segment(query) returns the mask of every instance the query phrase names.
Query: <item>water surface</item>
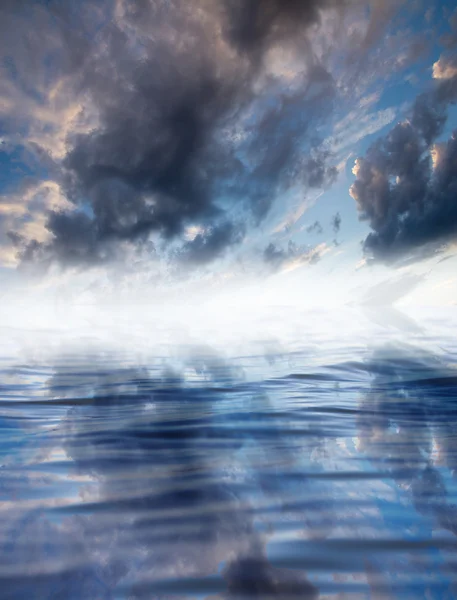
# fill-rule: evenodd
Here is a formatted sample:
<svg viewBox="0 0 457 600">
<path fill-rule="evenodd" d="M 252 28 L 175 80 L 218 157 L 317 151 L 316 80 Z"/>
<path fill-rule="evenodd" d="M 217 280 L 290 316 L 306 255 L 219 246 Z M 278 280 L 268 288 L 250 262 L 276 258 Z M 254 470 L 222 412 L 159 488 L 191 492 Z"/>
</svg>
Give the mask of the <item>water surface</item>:
<svg viewBox="0 0 457 600">
<path fill-rule="evenodd" d="M 0 387 L 0 578 L 0 597 L 9 599 L 270 598 L 450 599 L 457 597 L 456 565 L 457 553 L 457 417 L 454 325 L 449 315 L 407 330 L 395 326 L 361 325 L 364 335 L 338 337 L 313 326 L 313 318 L 285 344 L 269 335 L 241 348 L 199 343 L 148 343 L 140 356 L 131 346 L 115 347 L 88 338 L 75 343 L 42 330 L 33 340 L 4 329 Z"/>
</svg>

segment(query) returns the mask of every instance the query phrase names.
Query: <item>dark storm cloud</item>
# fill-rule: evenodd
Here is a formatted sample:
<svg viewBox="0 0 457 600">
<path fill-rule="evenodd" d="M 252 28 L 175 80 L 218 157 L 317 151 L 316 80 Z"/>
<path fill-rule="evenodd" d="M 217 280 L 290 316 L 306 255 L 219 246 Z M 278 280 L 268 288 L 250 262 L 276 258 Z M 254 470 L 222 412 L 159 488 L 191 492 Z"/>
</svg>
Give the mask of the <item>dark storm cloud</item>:
<svg viewBox="0 0 457 600">
<path fill-rule="evenodd" d="M 102 247 L 97 237 L 97 230 L 92 219 L 86 214 L 80 211 L 67 212 L 49 211 L 47 228 L 53 233 L 53 240 L 51 244 L 40 243 L 35 240 L 30 241 L 15 232 L 9 232 L 9 237 L 14 245 L 18 250 L 18 255 L 21 261 L 21 267 L 25 269 L 32 265 L 35 269 L 37 265 L 44 269 L 50 265 L 56 254 L 61 262 L 69 266 L 101 264 L 106 257 L 110 247 L 106 244 Z"/>
<path fill-rule="evenodd" d="M 422 95 L 417 98 L 409 120 L 396 125 L 387 136 L 375 142 L 369 149 L 365 157 L 357 160 L 354 172 L 357 178 L 351 188 L 351 195 L 356 200 L 361 219 L 368 221 L 372 231 L 364 242 L 365 251 L 374 258 L 391 261 L 405 255 L 418 258 L 426 256 L 437 249 L 439 245 L 447 242 L 457 235 L 457 207 L 455 200 L 457 189 L 457 140 L 456 133 L 445 143 L 434 144 L 443 131 L 446 121 L 446 106 L 457 101 L 457 78 L 453 77 L 440 82 L 433 91 Z"/>
<path fill-rule="evenodd" d="M 338 6 L 338 2 L 327 0 L 228 0 L 224 2 L 228 16 L 227 31 L 230 41 L 243 52 L 261 55 L 265 48 L 269 43 L 281 40 L 291 35 L 296 35 L 302 33 L 303 24 L 318 23 L 320 19 L 319 10 L 331 6 Z"/>
<path fill-rule="evenodd" d="M 340 4 L 334 0 L 276 0 L 240 2 L 233 0 L 207 3 L 197 0 L 189 5 L 181 0 L 165 3 L 119 1 L 113 14 L 97 11 L 97 4 L 83 2 L 75 32 L 72 27 L 73 9 L 52 3 L 48 11 L 37 8 L 44 25 L 40 37 L 43 46 L 53 43 L 49 50 L 58 77 L 65 77 L 71 93 L 96 117 L 96 124 L 85 133 L 69 132 L 60 180 L 68 198 L 75 204 L 75 215 L 50 213 L 47 225 L 52 241 L 23 243 L 21 258 L 40 257 L 45 261 L 58 260 L 62 265 L 88 264 L 109 258 L 119 241 L 136 243 L 155 231 L 166 240 L 179 239 L 188 225 L 197 225 L 212 231 L 209 237 L 184 246 L 183 255 L 196 252 L 195 263 L 208 261 L 212 246 L 217 254 L 243 237 L 227 234 L 236 224 L 227 213 L 234 203 L 247 213 L 244 220 L 257 222 L 265 216 L 275 196 L 292 184 L 317 187 L 333 181 L 335 170 L 328 166 L 329 153 L 310 151 L 305 141 L 320 118 L 326 117 L 333 92 L 333 79 L 316 60 L 306 39 L 308 27 L 319 23 L 321 9 Z M 303 46 L 303 64 L 309 73 L 300 91 L 276 90 L 273 76 L 259 88 L 266 52 L 281 41 Z M 23 71 L 26 78 L 43 72 L 46 53 L 41 49 L 37 56 L 42 63 Z M 264 96 L 276 98 L 268 109 L 259 103 Z M 257 113 L 257 123 L 249 122 L 248 109 Z M 240 129 L 245 141 L 234 141 Z"/>
</svg>

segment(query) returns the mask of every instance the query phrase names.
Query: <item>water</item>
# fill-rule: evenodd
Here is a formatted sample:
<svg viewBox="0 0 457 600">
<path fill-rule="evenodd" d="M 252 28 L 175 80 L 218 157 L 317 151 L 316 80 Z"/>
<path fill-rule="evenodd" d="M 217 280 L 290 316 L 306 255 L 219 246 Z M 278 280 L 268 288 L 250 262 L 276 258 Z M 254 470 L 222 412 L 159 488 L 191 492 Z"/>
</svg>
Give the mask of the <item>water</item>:
<svg viewBox="0 0 457 600">
<path fill-rule="evenodd" d="M 6 599 L 215 598 L 457 599 L 457 429 L 455 315 L 451 313 L 412 323 L 410 317 L 380 325 L 365 315 L 344 315 L 300 315 L 296 322 L 281 316 L 287 339 L 276 338 L 261 320 L 255 333 L 227 328 L 231 342 L 193 343 L 190 336 L 176 344 L 163 327 L 153 340 L 144 327 L 140 345 L 137 329 L 125 327 L 121 343 L 114 345 L 100 336 L 3 328 L 0 391 L 0 597 Z M 201 339 L 215 338 L 202 327 Z"/>
</svg>

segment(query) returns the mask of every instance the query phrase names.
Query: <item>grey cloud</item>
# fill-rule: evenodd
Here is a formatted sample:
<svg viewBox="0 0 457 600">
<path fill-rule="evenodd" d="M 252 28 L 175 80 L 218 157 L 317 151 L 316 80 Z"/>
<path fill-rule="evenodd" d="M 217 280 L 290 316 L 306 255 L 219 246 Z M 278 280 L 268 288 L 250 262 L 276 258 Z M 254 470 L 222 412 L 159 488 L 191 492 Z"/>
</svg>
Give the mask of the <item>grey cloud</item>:
<svg viewBox="0 0 457 600">
<path fill-rule="evenodd" d="M 373 0 L 370 5 L 370 18 L 361 49 L 362 51 L 371 48 L 376 41 L 379 40 L 387 25 L 399 10 L 400 6 L 405 2 L 398 2 L 394 0 Z"/>
<path fill-rule="evenodd" d="M 404 72 L 429 52 L 434 43 L 434 36 L 425 19 L 420 34 L 410 28 L 405 28 L 404 16 L 409 12 L 415 20 L 419 18 L 415 13 L 413 3 L 378 0 L 372 0 L 367 3 L 370 11 L 370 18 L 367 28 L 356 28 L 348 34 L 349 51 L 344 70 L 341 75 L 340 86 L 353 105 L 354 95 L 358 99 L 363 98 L 372 87 L 381 81 L 384 89 L 390 86 L 398 74 Z"/>
<path fill-rule="evenodd" d="M 193 240 L 186 242 L 176 255 L 179 261 L 186 265 L 203 265 L 208 263 L 219 256 L 230 247 L 238 244 L 243 240 L 244 234 L 244 228 L 242 224 L 236 224 L 229 221 L 210 228 L 206 232 L 197 234 Z"/>
<path fill-rule="evenodd" d="M 270 243 L 265 249 L 263 255 L 264 261 L 269 264 L 273 266 L 278 266 L 282 263 L 290 256 L 290 252 L 287 252 L 282 249 L 277 247 L 274 243 Z"/>
<path fill-rule="evenodd" d="M 288 263 L 297 261 L 304 264 L 314 264 L 320 260 L 322 252 L 322 246 L 311 247 L 307 246 L 298 246 L 290 239 L 286 250 L 271 242 L 265 249 L 263 253 L 263 260 L 274 271 L 279 270 Z"/>
<path fill-rule="evenodd" d="M 322 226 L 319 221 L 316 220 L 313 224 L 307 227 L 306 232 L 309 233 L 314 233 L 321 234 L 323 233 L 323 229 Z"/>
<path fill-rule="evenodd" d="M 332 217 L 332 218 L 331 222 L 333 230 L 335 234 L 338 234 L 340 230 L 342 220 L 339 212 Z"/>
<path fill-rule="evenodd" d="M 455 132 L 447 142 L 434 145 L 435 140 L 443 131 L 446 120 L 446 105 L 457 101 L 457 77 L 439 83 L 431 92 L 419 96 L 414 105 L 410 119 L 395 126 L 386 137 L 375 142 L 369 149 L 365 157 L 357 160 L 354 172 L 356 179 L 350 191 L 357 204 L 361 219 L 368 221 L 372 231 L 364 242 L 365 252 L 377 259 L 394 261 L 409 255 L 414 260 L 428 255 L 457 234 L 457 210 L 455 204 L 455 197 L 457 190 L 457 171 L 455 167 L 457 156 L 457 138 Z"/>
<path fill-rule="evenodd" d="M 311 187 L 315 188 L 326 187 L 334 182 L 338 174 L 337 168 L 334 166 L 328 166 L 327 163 L 328 159 L 331 158 L 331 151 L 323 149 L 317 149 L 305 161 L 303 170 L 307 175 L 307 184 Z"/>
<path fill-rule="evenodd" d="M 454 49 L 457 45 L 457 8 L 449 19 L 449 24 L 451 31 L 445 34 L 440 38 L 440 42 L 442 43 L 444 47 L 448 49 Z"/>
</svg>

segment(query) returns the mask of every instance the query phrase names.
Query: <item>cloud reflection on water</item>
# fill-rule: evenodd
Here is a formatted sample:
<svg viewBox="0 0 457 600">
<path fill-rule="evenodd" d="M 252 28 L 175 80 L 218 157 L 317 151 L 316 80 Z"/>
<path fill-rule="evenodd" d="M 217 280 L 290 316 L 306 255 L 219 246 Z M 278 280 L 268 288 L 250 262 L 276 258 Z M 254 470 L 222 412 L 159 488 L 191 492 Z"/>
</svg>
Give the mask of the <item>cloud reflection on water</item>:
<svg viewBox="0 0 457 600">
<path fill-rule="evenodd" d="M 84 355 L 61 352 L 50 364 L 17 366 L 2 383 L 3 466 L 0 472 L 0 540 L 2 589 L 8 589 L 8 598 L 132 598 L 210 597 L 225 598 L 330 598 L 336 592 L 343 598 L 374 598 L 453 597 L 457 522 L 455 474 L 457 456 L 454 433 L 456 373 L 442 357 L 415 347 L 381 342 L 367 361 L 365 348 L 347 348 L 348 361 L 311 363 L 308 349 L 290 354 L 285 347 L 272 361 L 271 343 L 261 353 L 232 360 L 206 347 L 186 347 L 141 366 L 99 348 Z"/>
</svg>

